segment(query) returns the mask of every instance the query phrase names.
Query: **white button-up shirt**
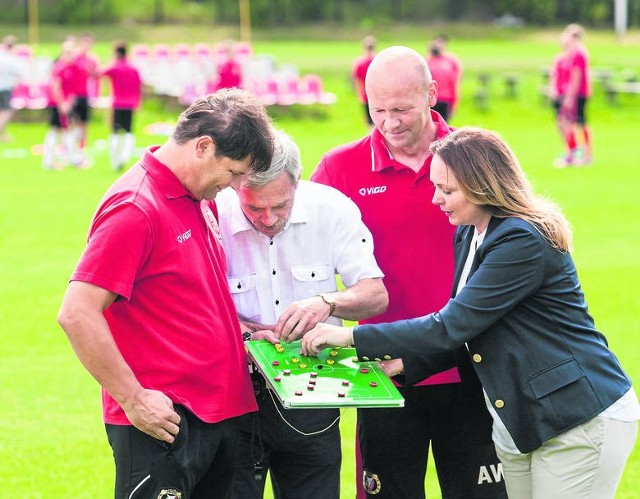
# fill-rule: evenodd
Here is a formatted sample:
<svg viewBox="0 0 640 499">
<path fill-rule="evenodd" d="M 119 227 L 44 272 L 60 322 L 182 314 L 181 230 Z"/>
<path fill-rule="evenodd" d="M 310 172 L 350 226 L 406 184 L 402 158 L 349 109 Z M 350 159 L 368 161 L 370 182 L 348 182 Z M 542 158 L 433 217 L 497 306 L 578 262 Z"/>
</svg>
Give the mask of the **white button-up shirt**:
<svg viewBox="0 0 640 499">
<path fill-rule="evenodd" d="M 238 313 L 242 319 L 263 324 L 275 324 L 288 305 L 295 301 L 337 290 L 336 275 L 340 276 L 344 286 L 350 287 L 362 279 L 384 277 L 373 255 L 374 245 L 372 235 L 362 221 L 359 209 L 350 199 L 332 187 L 301 180 L 298 184 L 290 217 L 284 229 L 272 239 L 256 230 L 242 212 L 238 196 L 232 188 L 226 188 L 215 197 L 219 213 L 219 224 L 228 266 L 227 273 L 229 285 Z M 339 319 L 331 317 L 326 322 L 341 323 Z"/>
</svg>

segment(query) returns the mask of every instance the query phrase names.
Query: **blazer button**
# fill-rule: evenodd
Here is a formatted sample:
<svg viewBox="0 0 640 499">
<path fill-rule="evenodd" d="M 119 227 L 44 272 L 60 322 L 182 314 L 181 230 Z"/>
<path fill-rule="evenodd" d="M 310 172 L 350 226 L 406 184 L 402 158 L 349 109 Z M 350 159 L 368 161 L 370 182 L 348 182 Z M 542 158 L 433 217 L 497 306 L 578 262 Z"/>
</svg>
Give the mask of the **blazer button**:
<svg viewBox="0 0 640 499">
<path fill-rule="evenodd" d="M 505 404 L 503 400 L 499 399 L 497 399 L 494 403 L 495 407 L 499 409 L 503 408 Z"/>
<path fill-rule="evenodd" d="M 382 360 L 378 357 L 376 357 L 373 359 L 377 362 L 379 362 Z"/>
<path fill-rule="evenodd" d="M 362 358 L 363 362 L 364 360 L 365 362 L 370 360 L 369 357 L 365 356 L 363 356 Z"/>
<path fill-rule="evenodd" d="M 473 354 L 472 358 L 475 363 L 480 363 L 482 361 L 482 357 L 481 355 L 476 353 L 477 354 Z"/>
<path fill-rule="evenodd" d="M 389 355 L 384 355 L 384 360 L 391 360 L 391 356 Z"/>
</svg>

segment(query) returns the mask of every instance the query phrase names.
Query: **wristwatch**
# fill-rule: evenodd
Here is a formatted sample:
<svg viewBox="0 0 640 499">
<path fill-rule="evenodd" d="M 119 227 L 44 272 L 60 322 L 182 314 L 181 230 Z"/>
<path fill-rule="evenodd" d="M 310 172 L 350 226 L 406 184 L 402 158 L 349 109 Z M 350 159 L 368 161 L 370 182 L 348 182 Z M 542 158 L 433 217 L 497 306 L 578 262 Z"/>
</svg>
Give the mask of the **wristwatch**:
<svg viewBox="0 0 640 499">
<path fill-rule="evenodd" d="M 318 294 L 318 295 L 322 300 L 325 303 L 330 306 L 329 316 L 332 316 L 334 312 L 337 305 L 336 301 L 334 300 L 329 299 L 325 294 Z"/>
<path fill-rule="evenodd" d="M 242 337 L 243 341 L 250 341 L 252 337 L 253 333 L 253 331 L 246 331 L 242 333 Z"/>
</svg>

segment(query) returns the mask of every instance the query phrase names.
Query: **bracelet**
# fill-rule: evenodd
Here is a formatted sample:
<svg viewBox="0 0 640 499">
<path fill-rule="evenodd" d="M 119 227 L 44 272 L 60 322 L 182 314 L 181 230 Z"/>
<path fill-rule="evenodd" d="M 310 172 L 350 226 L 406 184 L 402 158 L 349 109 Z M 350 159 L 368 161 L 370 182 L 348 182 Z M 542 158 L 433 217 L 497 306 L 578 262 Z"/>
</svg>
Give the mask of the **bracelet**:
<svg viewBox="0 0 640 499">
<path fill-rule="evenodd" d="M 329 312 L 329 316 L 332 316 L 336 308 L 337 304 L 335 300 L 331 300 L 326 298 L 324 294 L 320 294 L 316 295 L 319 296 L 325 304 L 329 305 L 330 308 Z"/>
</svg>

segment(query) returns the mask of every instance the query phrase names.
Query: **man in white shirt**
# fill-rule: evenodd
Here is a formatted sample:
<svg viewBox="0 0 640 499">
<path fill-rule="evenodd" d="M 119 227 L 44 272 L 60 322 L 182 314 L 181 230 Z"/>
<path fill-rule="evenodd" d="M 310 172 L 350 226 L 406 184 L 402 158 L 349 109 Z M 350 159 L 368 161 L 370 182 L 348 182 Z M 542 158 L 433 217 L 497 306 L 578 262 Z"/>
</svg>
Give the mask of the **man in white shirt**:
<svg viewBox="0 0 640 499">
<path fill-rule="evenodd" d="M 359 209 L 350 199 L 331 187 L 300 180 L 302 168 L 298 148 L 286 134 L 278 131 L 271 168 L 262 174 L 245 176 L 234 189 L 226 189 L 217 196 L 221 234 L 227 257 L 229 286 L 239 315 L 245 327 L 245 339 L 267 339 L 273 343 L 298 339 L 319 322 L 341 323 L 342 319 L 355 321 L 382 313 L 388 305 L 388 296 L 382 280 L 383 274 L 373 257 L 373 237 L 362 221 Z M 256 373 L 254 381 L 260 412 L 249 415 L 241 420 L 240 466 L 234 475 L 233 499 L 262 498 L 268 470 L 276 497 L 339 498 L 341 451 L 338 409 L 311 409 L 285 410 L 270 392 L 264 389 L 262 378 Z M 345 289 L 338 291 L 335 274 L 340 276 Z"/>
</svg>

